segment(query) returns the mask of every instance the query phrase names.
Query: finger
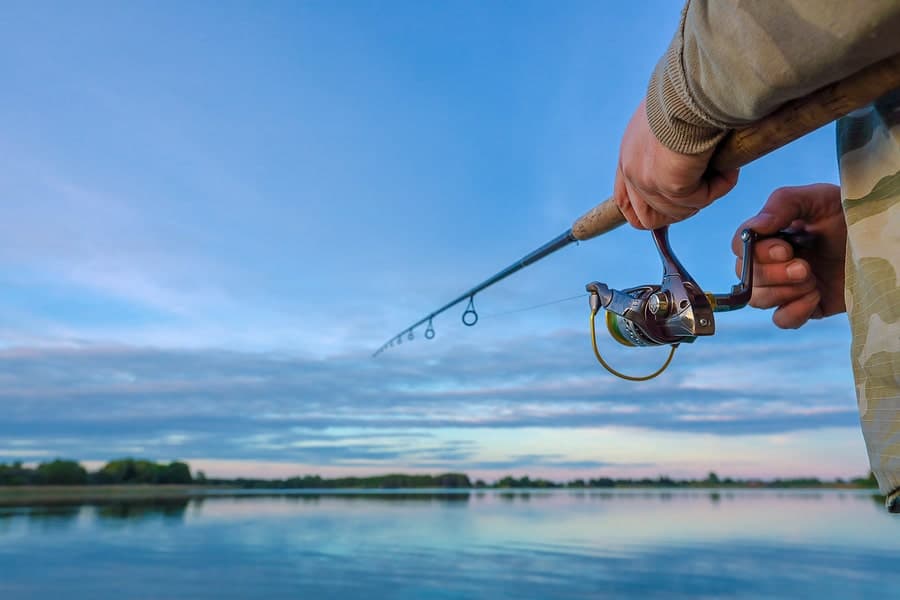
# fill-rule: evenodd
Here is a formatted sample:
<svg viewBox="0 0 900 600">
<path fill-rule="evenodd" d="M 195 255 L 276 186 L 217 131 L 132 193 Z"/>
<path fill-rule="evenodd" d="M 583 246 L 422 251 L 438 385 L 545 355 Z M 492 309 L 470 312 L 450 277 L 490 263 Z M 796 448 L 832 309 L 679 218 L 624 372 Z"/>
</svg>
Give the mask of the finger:
<svg viewBox="0 0 900 600">
<path fill-rule="evenodd" d="M 745 226 L 753 229 L 759 234 L 771 234 L 788 227 L 795 221 L 813 220 L 823 210 L 823 205 L 830 207 L 832 203 L 823 203 L 823 198 L 834 190 L 834 186 L 814 185 L 807 186 L 785 187 L 776 190 L 772 193 L 758 215 L 747 221 Z"/>
<path fill-rule="evenodd" d="M 672 218 L 656 210 L 656 208 L 648 202 L 646 197 L 641 192 L 627 177 L 623 177 L 623 184 L 631 201 L 631 205 L 640 223 L 639 229 L 654 229 L 675 222 L 680 219 Z"/>
<path fill-rule="evenodd" d="M 788 262 L 794 258 L 794 249 L 788 242 L 775 238 L 771 238 L 757 241 L 754 248 L 754 259 L 757 263 L 764 264 Z"/>
<path fill-rule="evenodd" d="M 812 184 L 810 185 L 779 188 L 772 193 L 761 211 L 772 214 L 779 220 L 794 219 L 796 225 L 801 225 L 805 222 L 817 222 L 843 213 L 840 201 L 840 188 L 832 184 Z"/>
<path fill-rule="evenodd" d="M 649 206 L 664 220 L 669 224 L 685 220 L 696 214 L 701 209 L 675 203 L 664 197 L 654 195 L 646 197 Z"/>
<path fill-rule="evenodd" d="M 793 247 L 786 241 L 776 238 L 769 238 L 757 241 L 754 246 L 754 261 L 758 263 L 763 263 L 786 262 L 790 260 L 794 257 Z M 743 242 L 740 236 L 742 229 L 740 229 L 732 240 L 732 252 L 739 258 L 743 258 Z"/>
<path fill-rule="evenodd" d="M 762 264 L 755 265 L 753 282 L 754 286 L 767 286 L 796 285 L 805 283 L 808 278 L 812 278 L 811 270 L 807 262 L 801 259 L 797 259 L 784 263 Z M 736 273 L 740 278 L 742 264 L 739 259 L 736 264 Z"/>
<path fill-rule="evenodd" d="M 649 230 L 655 228 L 684 220 L 697 213 L 699 209 L 679 203 L 682 201 L 673 201 L 658 190 L 644 188 L 639 181 L 625 175 L 624 182 L 630 197 L 639 196 L 644 203 L 643 207 L 635 206 L 636 211 L 644 224 Z"/>
<path fill-rule="evenodd" d="M 660 193 L 666 204 L 677 210 L 683 208 L 692 209 L 696 212 L 712 203 L 715 198 L 711 197 L 709 182 L 701 180 L 696 188 L 688 192 L 672 189 L 661 189 Z"/>
<path fill-rule="evenodd" d="M 773 314 L 773 321 L 777 327 L 787 329 L 793 329 L 798 328 L 807 322 L 815 313 L 821 299 L 818 289 L 813 291 L 794 301 L 779 307 Z"/>
<path fill-rule="evenodd" d="M 668 201 L 674 206 L 692 208 L 697 211 L 701 210 L 729 192 L 738 182 L 739 170 L 735 169 L 724 173 L 716 173 L 706 179 L 701 179 L 695 189 L 687 191 L 676 189 L 662 190 Z"/>
<path fill-rule="evenodd" d="M 821 192 L 805 187 L 786 187 L 775 190 L 769 197 L 766 203 L 758 214 L 752 217 L 739 226 L 732 241 L 732 248 L 735 254 L 739 255 L 741 244 L 740 235 L 744 229 L 751 229 L 761 235 L 770 235 L 788 227 L 813 211 L 811 207 L 821 195 Z"/>
<path fill-rule="evenodd" d="M 749 303 L 752 307 L 764 309 L 779 307 L 799 299 L 816 289 L 816 282 L 814 277 L 800 283 L 792 285 L 764 286 L 754 286 L 751 299 Z"/>
<path fill-rule="evenodd" d="M 725 195 L 735 187 L 739 178 L 739 169 L 733 170 L 715 174 L 709 178 L 708 191 L 710 198 L 710 203 L 715 200 Z"/>
<path fill-rule="evenodd" d="M 614 184 L 613 200 L 626 220 L 631 226 L 640 229 L 644 228 L 634 209 L 625 184 L 625 179 L 621 169 L 621 164 L 618 164 Z"/>
</svg>

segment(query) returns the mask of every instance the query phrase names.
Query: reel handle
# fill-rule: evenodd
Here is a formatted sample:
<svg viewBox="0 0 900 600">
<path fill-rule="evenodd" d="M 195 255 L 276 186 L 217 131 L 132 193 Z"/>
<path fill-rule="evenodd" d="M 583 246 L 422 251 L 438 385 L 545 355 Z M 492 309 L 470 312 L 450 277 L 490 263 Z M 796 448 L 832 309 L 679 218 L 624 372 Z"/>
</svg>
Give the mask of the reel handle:
<svg viewBox="0 0 900 600">
<path fill-rule="evenodd" d="M 716 294 L 706 293 L 714 312 L 726 312 L 743 308 L 749 303 L 752 293 L 754 269 L 753 252 L 756 242 L 765 239 L 777 238 L 787 242 L 796 250 L 813 248 L 815 241 L 815 235 L 803 230 L 784 229 L 771 235 L 762 236 L 750 229 L 746 229 L 741 232 L 741 237 L 743 244 L 743 256 L 740 280 L 738 284 L 734 285 L 729 294 Z"/>
</svg>

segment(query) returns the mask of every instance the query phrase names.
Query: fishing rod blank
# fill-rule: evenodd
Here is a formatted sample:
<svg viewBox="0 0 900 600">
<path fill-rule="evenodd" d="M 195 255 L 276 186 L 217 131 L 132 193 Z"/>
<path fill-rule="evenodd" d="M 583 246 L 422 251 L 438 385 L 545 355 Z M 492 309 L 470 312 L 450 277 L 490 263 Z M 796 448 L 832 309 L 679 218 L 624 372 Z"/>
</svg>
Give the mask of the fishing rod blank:
<svg viewBox="0 0 900 600">
<path fill-rule="evenodd" d="M 466 308 L 462 315 L 462 322 L 467 326 L 474 326 L 478 320 L 478 314 L 474 305 L 474 295 L 520 270 L 577 240 L 570 229 L 537 249 L 527 254 L 517 261 L 446 304 L 395 335 L 382 345 L 372 356 L 376 356 L 396 342 L 401 343 L 404 335 L 410 340 L 414 339 L 413 332 L 416 328 L 427 322 L 428 326 L 425 332 L 425 338 L 432 339 L 435 335 L 433 324 L 433 318 L 465 300 L 469 300 Z"/>
</svg>

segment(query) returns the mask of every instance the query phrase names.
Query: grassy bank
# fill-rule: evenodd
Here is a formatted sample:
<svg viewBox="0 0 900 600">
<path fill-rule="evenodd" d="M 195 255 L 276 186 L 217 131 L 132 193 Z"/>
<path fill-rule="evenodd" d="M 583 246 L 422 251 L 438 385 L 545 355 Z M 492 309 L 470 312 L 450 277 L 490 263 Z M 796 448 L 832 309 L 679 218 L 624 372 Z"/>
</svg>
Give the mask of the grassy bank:
<svg viewBox="0 0 900 600">
<path fill-rule="evenodd" d="M 0 506 L 76 502 L 99 502 L 160 499 L 199 496 L 204 495 L 212 489 L 223 489 L 223 486 L 181 485 L 149 485 L 85 485 L 63 486 L 0 486 Z"/>
</svg>

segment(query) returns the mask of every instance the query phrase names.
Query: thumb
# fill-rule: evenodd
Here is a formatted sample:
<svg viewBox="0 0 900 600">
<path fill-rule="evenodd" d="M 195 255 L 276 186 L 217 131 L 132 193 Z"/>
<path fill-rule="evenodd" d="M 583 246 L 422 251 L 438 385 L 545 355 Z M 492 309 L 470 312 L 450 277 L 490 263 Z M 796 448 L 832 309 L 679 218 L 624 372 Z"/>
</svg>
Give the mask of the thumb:
<svg viewBox="0 0 900 600">
<path fill-rule="evenodd" d="M 772 193 L 758 214 L 752 217 L 739 226 L 732 240 L 732 248 L 735 255 L 740 256 L 742 247 L 741 232 L 746 229 L 750 229 L 763 236 L 770 235 L 789 227 L 795 220 L 802 219 L 810 213 L 816 195 L 807 186 L 779 188 Z"/>
<path fill-rule="evenodd" d="M 772 234 L 782 229 L 788 228 L 796 220 L 808 221 L 818 213 L 823 190 L 821 185 L 810 185 L 806 186 L 785 187 L 775 190 L 770 196 L 758 215 L 748 220 L 742 227 L 754 229 L 758 233 L 765 235 Z"/>
</svg>

